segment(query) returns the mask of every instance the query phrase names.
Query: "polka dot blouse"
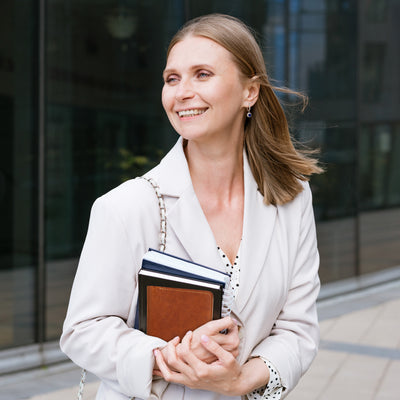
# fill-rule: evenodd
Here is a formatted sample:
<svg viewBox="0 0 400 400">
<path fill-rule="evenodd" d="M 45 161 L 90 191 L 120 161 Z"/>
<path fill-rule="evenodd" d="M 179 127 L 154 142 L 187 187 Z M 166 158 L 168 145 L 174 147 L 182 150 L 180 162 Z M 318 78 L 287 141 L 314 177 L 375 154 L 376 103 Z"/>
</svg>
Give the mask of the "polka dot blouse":
<svg viewBox="0 0 400 400">
<path fill-rule="evenodd" d="M 281 399 L 283 389 L 280 377 L 278 372 L 271 362 L 261 357 L 261 358 L 267 366 L 269 370 L 270 376 L 269 382 L 264 386 L 248 394 L 247 397 L 250 400 L 252 399 L 257 400 L 277 400 Z M 239 283 L 240 271 L 241 245 L 240 246 L 238 252 L 233 264 L 231 262 L 219 246 L 218 249 L 220 255 L 225 265 L 226 271 L 230 276 L 230 284 L 234 298 L 236 298 L 239 290 L 240 282 Z"/>
</svg>

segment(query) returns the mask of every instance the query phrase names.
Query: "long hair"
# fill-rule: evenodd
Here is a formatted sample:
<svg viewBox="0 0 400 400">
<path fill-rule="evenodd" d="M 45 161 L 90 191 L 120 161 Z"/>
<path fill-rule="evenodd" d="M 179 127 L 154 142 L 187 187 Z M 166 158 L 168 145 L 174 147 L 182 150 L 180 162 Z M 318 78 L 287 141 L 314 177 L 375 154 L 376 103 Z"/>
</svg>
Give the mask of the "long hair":
<svg viewBox="0 0 400 400">
<path fill-rule="evenodd" d="M 299 96 L 305 105 L 307 100 L 304 95 L 286 88 L 275 87 L 270 83 L 261 50 L 254 36 L 248 27 L 235 17 L 221 14 L 212 14 L 196 18 L 188 22 L 175 34 L 168 47 L 167 56 L 176 43 L 181 41 L 188 36 L 200 36 L 213 40 L 231 53 L 233 60 L 244 77 L 255 80 L 260 86 L 259 97 L 252 109 L 252 117 L 245 122 L 244 146 L 253 175 L 266 204 L 281 205 L 293 200 L 303 189 L 299 180 L 306 181 L 311 174 L 323 172 L 316 159 L 312 158 L 312 151 L 300 150 L 296 149 L 292 141 L 286 116 L 275 92 L 278 91 Z"/>
</svg>

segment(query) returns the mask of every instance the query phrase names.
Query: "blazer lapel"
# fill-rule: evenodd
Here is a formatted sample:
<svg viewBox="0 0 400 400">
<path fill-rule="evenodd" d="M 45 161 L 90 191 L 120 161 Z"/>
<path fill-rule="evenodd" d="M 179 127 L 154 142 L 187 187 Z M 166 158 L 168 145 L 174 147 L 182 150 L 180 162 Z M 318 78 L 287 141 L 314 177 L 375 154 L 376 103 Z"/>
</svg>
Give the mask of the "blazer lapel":
<svg viewBox="0 0 400 400">
<path fill-rule="evenodd" d="M 187 162 L 182 145 L 181 137 L 176 144 L 155 169 L 149 172 L 146 176 L 154 177 L 160 187 L 161 192 L 164 196 L 166 200 L 170 199 L 167 204 L 167 229 L 174 232 L 190 258 L 194 262 L 202 264 L 225 272 L 224 266 L 217 249 L 217 245 L 214 236 L 194 191 Z"/>
<path fill-rule="evenodd" d="M 188 188 L 181 196 L 173 208 L 168 214 L 169 227 L 173 229 L 179 240 L 193 261 L 225 272 L 222 261 L 218 253 L 217 246 L 214 236 L 194 191 L 193 188 Z"/>
<path fill-rule="evenodd" d="M 240 312 L 244 307 L 250 298 L 252 293 L 252 289 L 256 284 L 259 279 L 259 276 L 264 266 L 268 252 L 276 220 L 277 208 L 271 205 L 268 206 L 264 204 L 262 196 L 258 189 L 246 157 L 244 155 L 244 173 L 245 195 L 244 216 L 241 258 L 240 285 L 237 299 L 236 300 L 237 311 Z"/>
</svg>

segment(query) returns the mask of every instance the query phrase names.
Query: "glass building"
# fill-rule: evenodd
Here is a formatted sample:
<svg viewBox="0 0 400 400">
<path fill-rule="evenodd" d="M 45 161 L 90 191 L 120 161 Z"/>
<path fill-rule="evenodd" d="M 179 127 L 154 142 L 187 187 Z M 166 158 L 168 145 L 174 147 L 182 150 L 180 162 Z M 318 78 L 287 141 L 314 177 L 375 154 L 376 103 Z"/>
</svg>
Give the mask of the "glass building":
<svg viewBox="0 0 400 400">
<path fill-rule="evenodd" d="M 400 98 L 400 2 L 396 0 L 202 0 L 1 0 L 0 8 L 0 374 L 61 359 L 57 344 L 79 255 L 85 237 L 91 204 L 96 198 L 125 180 L 143 173 L 157 163 L 177 139 L 164 114 L 160 99 L 166 47 L 172 35 L 187 19 L 212 12 L 227 13 L 241 18 L 255 29 L 263 49 L 268 70 L 278 84 L 303 91 L 309 95 L 310 103 L 306 111 L 290 118 L 293 135 L 310 146 L 319 148 L 326 173 L 312 179 L 321 263 L 320 274 L 324 287 L 363 284 L 373 284 L 372 276 L 379 280 L 400 277 Z"/>
</svg>

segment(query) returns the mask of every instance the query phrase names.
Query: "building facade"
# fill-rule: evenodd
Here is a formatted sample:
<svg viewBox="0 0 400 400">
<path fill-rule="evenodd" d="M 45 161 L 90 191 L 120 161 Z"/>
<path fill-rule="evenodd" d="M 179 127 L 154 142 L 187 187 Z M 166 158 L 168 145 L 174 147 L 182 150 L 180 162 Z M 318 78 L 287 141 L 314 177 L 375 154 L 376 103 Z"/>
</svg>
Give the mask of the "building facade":
<svg viewBox="0 0 400 400">
<path fill-rule="evenodd" d="M 157 163 L 177 138 L 163 112 L 160 99 L 166 48 L 174 32 L 188 19 L 214 11 L 238 16 L 255 29 L 263 49 L 268 71 L 277 84 L 303 91 L 310 97 L 310 105 L 303 114 L 289 112 L 293 136 L 311 147 L 320 148 L 325 174 L 311 179 L 321 260 L 320 276 L 324 285 L 350 278 L 361 278 L 377 272 L 398 271 L 400 264 L 400 27 L 400 1 L 393 0 L 203 0 L 1 0 L 0 7 L 0 299 L 0 360 L 13 352 L 31 349 L 32 358 L 24 366 L 42 363 L 33 355 L 46 347 L 55 351 L 79 254 L 84 240 L 91 205 L 96 198 L 125 180 L 143 173 Z M 0 374 L 21 366 L 1 368 Z"/>
</svg>

